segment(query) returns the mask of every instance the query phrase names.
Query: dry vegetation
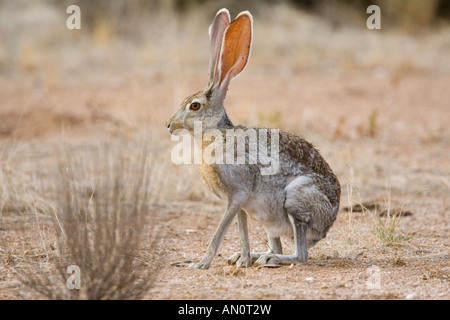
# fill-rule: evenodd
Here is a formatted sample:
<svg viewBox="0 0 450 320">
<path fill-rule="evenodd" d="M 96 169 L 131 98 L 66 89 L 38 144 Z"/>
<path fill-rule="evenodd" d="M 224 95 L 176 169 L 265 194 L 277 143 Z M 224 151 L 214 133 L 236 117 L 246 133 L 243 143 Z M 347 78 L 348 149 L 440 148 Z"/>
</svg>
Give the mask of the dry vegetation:
<svg viewBox="0 0 450 320">
<path fill-rule="evenodd" d="M 219 5 L 214 2 L 176 14 L 171 8 L 154 4 L 142 9 L 131 5 L 126 16 L 105 9 L 88 16 L 80 31 L 66 30 L 65 2 L 0 1 L 0 54 L 0 299 L 83 298 L 219 299 L 404 299 L 408 296 L 423 299 L 449 299 L 450 143 L 450 27 L 443 23 L 413 33 L 401 28 L 372 31 L 365 29 L 365 11 L 359 12 L 351 24 L 333 24 L 324 15 L 312 15 L 282 3 L 255 8 L 255 39 L 250 62 L 243 75 L 232 83 L 225 105 L 235 123 L 278 127 L 304 136 L 319 148 L 342 183 L 341 212 L 327 237 L 311 250 L 308 264 L 273 268 L 236 269 L 226 264 L 226 258 L 240 249 L 236 224 L 231 227 L 210 270 L 192 270 L 170 263 L 201 258 L 226 206 L 204 187 L 194 165 L 175 166 L 170 162 L 171 142 L 164 123 L 185 96 L 206 84 L 208 52 L 207 26 Z M 92 271 L 83 275 L 89 280 L 79 293 L 65 290 L 65 268 L 74 261 Z M 266 250 L 265 232 L 255 221 L 249 221 L 252 250 Z M 373 265 L 380 269 L 380 286 L 371 287 Z M 68 223 L 80 213 L 92 218 Z M 231 14 L 247 9 L 235 2 Z M 101 241 L 112 236 L 117 236 L 113 243 Z M 109 291 L 114 286 L 124 287 L 123 291 Z M 98 282 L 108 286 L 101 292 Z"/>
<path fill-rule="evenodd" d="M 137 160 L 123 153 L 124 149 L 114 150 L 117 146 L 101 146 L 92 150 L 87 158 L 71 151 L 58 161 L 60 178 L 56 179 L 53 216 L 48 212 L 41 212 L 47 217 L 52 216 L 57 243 L 50 242 L 50 249 L 46 243 L 47 236 L 43 236 L 44 261 L 35 261 L 26 250 L 23 256 L 23 266 L 16 269 L 21 282 L 50 299 L 131 299 L 142 298 L 151 288 L 161 264 L 161 249 L 156 253 L 158 230 L 155 230 L 155 216 L 151 214 L 153 201 L 157 194 L 152 185 L 154 173 L 147 173 L 147 156 L 144 151 Z M 75 284 L 75 278 L 69 279 L 68 266 L 80 268 L 80 277 L 77 286 L 79 290 L 72 290 L 66 286 L 67 282 Z M 152 236 L 144 247 L 143 231 L 147 236 Z M 51 276 L 51 264 L 57 269 L 56 276 Z M 40 228 L 40 219 L 36 219 L 36 227 Z M 97 158 L 95 162 L 91 162 L 93 157 Z M 151 230 L 145 230 L 148 224 Z M 5 249 L 10 247 L 5 242 Z"/>
</svg>

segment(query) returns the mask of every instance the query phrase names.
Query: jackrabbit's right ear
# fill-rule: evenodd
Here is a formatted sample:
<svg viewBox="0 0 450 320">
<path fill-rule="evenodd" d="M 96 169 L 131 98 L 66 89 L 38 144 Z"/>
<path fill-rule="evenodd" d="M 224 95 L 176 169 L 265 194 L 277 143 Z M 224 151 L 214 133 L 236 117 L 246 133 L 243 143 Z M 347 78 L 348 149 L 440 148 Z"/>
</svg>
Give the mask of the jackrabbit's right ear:
<svg viewBox="0 0 450 320">
<path fill-rule="evenodd" d="M 218 11 L 209 29 L 209 34 L 211 41 L 210 60 L 209 69 L 210 85 L 218 84 L 219 80 L 220 74 L 218 66 L 219 62 L 220 54 L 225 31 L 230 23 L 230 15 L 227 9 L 224 8 Z"/>
<path fill-rule="evenodd" d="M 226 30 L 224 36 L 220 55 L 219 70 L 220 77 L 219 82 L 219 90 L 221 98 L 224 99 L 230 82 L 233 79 L 241 73 L 247 64 L 251 50 L 253 27 L 253 22 L 252 15 L 247 11 L 240 13 L 229 25 Z"/>
</svg>

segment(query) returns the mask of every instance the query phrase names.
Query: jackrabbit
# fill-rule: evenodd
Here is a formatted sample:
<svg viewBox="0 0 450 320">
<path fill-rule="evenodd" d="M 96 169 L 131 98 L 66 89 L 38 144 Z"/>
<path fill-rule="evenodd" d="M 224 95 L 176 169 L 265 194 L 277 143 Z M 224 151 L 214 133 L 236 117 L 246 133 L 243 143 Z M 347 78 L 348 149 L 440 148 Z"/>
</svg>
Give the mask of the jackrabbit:
<svg viewBox="0 0 450 320">
<path fill-rule="evenodd" d="M 205 182 L 218 195 L 228 200 L 227 208 L 203 258 L 197 263 L 191 264 L 193 268 L 208 268 L 214 258 L 227 230 L 236 215 L 238 219 L 238 225 L 241 244 L 241 252 L 234 254 L 228 261 L 244 267 L 249 267 L 253 264 L 288 264 L 308 261 L 307 249 L 326 236 L 337 215 L 340 197 L 340 184 L 327 163 L 313 146 L 303 139 L 292 134 L 280 131 L 274 131 L 277 135 L 266 136 L 271 150 L 278 151 L 279 168 L 272 174 L 261 174 L 267 163 L 252 162 L 251 147 L 247 144 L 240 149 L 244 154 L 245 163 L 237 162 L 235 157 L 231 163 L 204 161 L 200 166 L 200 171 Z M 228 117 L 223 105 L 230 81 L 240 74 L 247 64 L 251 49 L 253 26 L 252 16 L 248 11 L 242 12 L 231 22 L 228 9 L 221 9 L 217 13 L 209 30 L 211 45 L 209 72 L 209 83 L 204 89 L 186 98 L 179 109 L 166 123 L 171 134 L 180 129 L 184 129 L 195 135 L 203 137 L 208 130 L 214 130 L 225 135 L 231 130 L 254 130 L 257 134 L 270 129 L 235 126 Z M 250 252 L 247 224 L 247 214 L 262 223 L 268 235 L 269 251 L 260 253 Z M 296 251 L 290 255 L 282 255 L 281 236 L 293 239 Z M 201 147 L 203 151 L 210 147 L 211 141 L 202 142 Z M 195 132 L 195 122 L 200 122 L 202 126 L 200 133 Z M 234 139 L 232 143 L 225 142 L 227 148 L 235 145 Z M 215 134 L 215 142 L 220 140 Z M 236 157 L 236 152 L 232 150 L 232 155 Z M 248 136 L 240 142 L 249 140 Z M 229 155 L 229 150 L 224 150 Z"/>
</svg>

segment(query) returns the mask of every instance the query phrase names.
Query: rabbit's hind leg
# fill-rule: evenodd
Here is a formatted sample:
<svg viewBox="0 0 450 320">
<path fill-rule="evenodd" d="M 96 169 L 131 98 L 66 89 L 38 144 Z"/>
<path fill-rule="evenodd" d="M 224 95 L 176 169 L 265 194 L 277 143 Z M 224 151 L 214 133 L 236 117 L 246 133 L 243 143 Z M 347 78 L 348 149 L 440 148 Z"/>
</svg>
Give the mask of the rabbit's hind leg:
<svg viewBox="0 0 450 320">
<path fill-rule="evenodd" d="M 247 215 L 245 211 L 241 210 L 238 215 L 238 222 L 239 232 L 241 243 L 241 251 L 234 254 L 226 261 L 230 264 L 235 264 L 239 267 L 249 267 L 262 255 L 273 253 L 280 254 L 282 253 L 282 247 L 280 238 L 269 235 L 269 252 L 250 252 L 250 246 L 248 234 L 247 219 Z"/>
<path fill-rule="evenodd" d="M 328 215 L 331 207 L 327 198 L 314 183 L 314 178 L 306 176 L 299 176 L 290 183 L 286 188 L 286 197 L 284 207 L 293 228 L 295 249 L 294 253 L 290 255 L 272 254 L 263 255 L 255 262 L 257 265 L 270 264 L 290 264 L 294 262 L 306 263 L 308 258 L 307 248 L 311 246 L 321 239 L 326 234 L 316 230 L 326 230 L 321 225 L 321 218 Z"/>
<path fill-rule="evenodd" d="M 274 264 L 278 265 L 285 264 L 290 264 L 296 262 L 306 263 L 308 258 L 307 251 L 306 229 L 303 223 L 296 221 L 296 219 L 290 217 L 294 230 L 295 249 L 294 253 L 290 255 L 286 255 L 274 253 L 263 254 L 256 260 L 255 265 L 272 265 Z"/>
<path fill-rule="evenodd" d="M 240 267 L 249 267 L 263 255 L 278 254 L 282 254 L 282 250 L 281 239 L 278 237 L 273 237 L 269 235 L 269 250 L 266 252 L 250 252 L 248 255 L 244 253 L 245 251 L 243 250 L 232 255 L 227 261 L 230 264 L 235 264 Z"/>
</svg>

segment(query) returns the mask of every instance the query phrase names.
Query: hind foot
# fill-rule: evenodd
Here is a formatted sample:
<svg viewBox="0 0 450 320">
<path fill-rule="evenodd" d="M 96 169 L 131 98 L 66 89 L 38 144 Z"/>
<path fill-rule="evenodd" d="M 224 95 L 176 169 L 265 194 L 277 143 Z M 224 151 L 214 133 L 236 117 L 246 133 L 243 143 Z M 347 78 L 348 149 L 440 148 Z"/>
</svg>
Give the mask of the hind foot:
<svg viewBox="0 0 450 320">
<path fill-rule="evenodd" d="M 301 259 L 299 256 L 295 255 L 284 255 L 276 254 L 270 253 L 272 254 L 266 254 L 262 255 L 255 261 L 255 265 L 257 266 L 270 265 L 283 265 L 295 263 L 306 263 L 308 259 Z"/>
<path fill-rule="evenodd" d="M 235 264 L 239 267 L 251 267 L 261 256 L 266 255 L 269 253 L 267 252 L 254 252 L 243 258 L 241 252 L 238 252 L 234 254 L 227 260 L 228 265 L 229 264 Z"/>
</svg>

